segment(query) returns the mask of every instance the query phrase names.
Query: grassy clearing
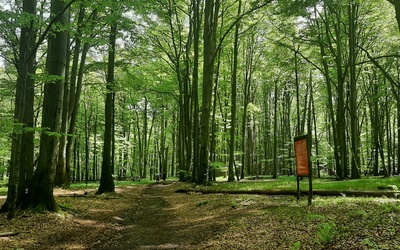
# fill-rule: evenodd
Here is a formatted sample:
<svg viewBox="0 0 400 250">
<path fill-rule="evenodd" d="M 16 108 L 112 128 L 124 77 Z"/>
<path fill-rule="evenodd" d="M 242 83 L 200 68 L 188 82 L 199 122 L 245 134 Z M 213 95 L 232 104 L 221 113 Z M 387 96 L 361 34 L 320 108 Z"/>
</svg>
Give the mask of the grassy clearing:
<svg viewBox="0 0 400 250">
<path fill-rule="evenodd" d="M 313 189 L 316 190 L 352 191 L 378 191 L 388 187 L 391 189 L 396 188 L 400 189 L 400 176 L 387 178 L 377 177 L 367 177 L 357 180 L 349 180 L 339 181 L 333 178 L 329 178 L 313 179 Z M 296 190 L 296 177 L 282 176 L 276 179 L 268 178 L 262 178 L 262 180 L 233 182 L 229 183 L 224 179 L 217 179 L 217 181 L 210 186 L 205 187 L 201 187 L 202 189 L 225 190 Z M 115 181 L 115 186 L 122 186 L 143 185 L 155 183 L 155 180 L 144 179 L 140 181 Z M 99 188 L 99 181 L 96 182 L 86 182 L 72 183 L 69 189 L 84 189 Z M 7 183 L 4 181 L 0 183 L 0 195 L 7 195 Z M 304 178 L 300 183 L 301 190 L 308 190 L 308 178 Z M 177 181 L 177 178 L 169 178 L 168 181 Z"/>
<path fill-rule="evenodd" d="M 387 188 L 393 189 L 392 188 L 400 187 L 400 177 L 383 178 L 381 177 L 366 177 L 358 180 L 350 180 L 338 181 L 335 179 L 329 178 L 313 179 L 313 190 L 324 190 L 347 191 L 378 191 Z M 296 177 L 288 177 L 284 176 L 276 179 L 265 179 L 258 181 L 248 181 L 227 183 L 222 181 L 215 183 L 210 187 L 206 187 L 215 190 L 297 190 Z M 304 178 L 300 183 L 300 190 L 308 190 L 309 183 L 308 178 Z"/>
</svg>

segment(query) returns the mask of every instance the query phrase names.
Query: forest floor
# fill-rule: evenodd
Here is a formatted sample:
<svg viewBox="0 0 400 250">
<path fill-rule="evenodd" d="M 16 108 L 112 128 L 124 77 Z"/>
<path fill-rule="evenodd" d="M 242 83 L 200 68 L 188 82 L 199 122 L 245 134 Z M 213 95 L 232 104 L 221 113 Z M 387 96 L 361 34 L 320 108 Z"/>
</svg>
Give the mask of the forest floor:
<svg viewBox="0 0 400 250">
<path fill-rule="evenodd" d="M 55 189 L 56 199 L 63 209 L 62 213 L 35 213 L 31 211 L 22 211 L 15 219 L 7 220 L 5 215 L 0 215 L 0 233 L 14 232 L 19 234 L 12 236 L 0 237 L 0 249 L 400 249 L 400 200 L 391 198 L 316 197 L 312 206 L 308 207 L 306 196 L 298 202 L 294 196 L 238 195 L 221 194 L 175 193 L 178 189 L 190 187 L 190 184 L 169 182 L 157 184 L 126 186 L 117 187 L 115 194 L 95 195 L 95 189 L 69 190 Z"/>
</svg>

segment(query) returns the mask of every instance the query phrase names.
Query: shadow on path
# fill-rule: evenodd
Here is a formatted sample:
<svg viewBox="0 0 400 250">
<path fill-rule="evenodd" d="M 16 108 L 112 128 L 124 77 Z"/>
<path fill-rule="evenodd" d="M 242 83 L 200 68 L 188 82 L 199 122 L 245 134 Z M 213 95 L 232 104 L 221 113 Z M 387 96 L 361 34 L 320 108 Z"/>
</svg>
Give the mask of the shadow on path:
<svg viewBox="0 0 400 250">
<path fill-rule="evenodd" d="M 170 204 L 168 201 L 169 196 L 177 194 L 167 185 L 158 184 L 160 185 L 149 185 L 142 189 L 142 193 L 136 197 L 130 211 L 121 216 L 121 220 L 118 222 L 122 227 L 118 235 L 112 241 L 106 242 L 102 242 L 101 246 L 94 246 L 93 249 L 198 249 L 201 245 L 224 228 L 220 223 L 212 223 L 211 228 L 209 223 L 203 223 L 206 218 L 194 218 L 194 220 L 180 219 L 180 208 L 185 205 L 185 198 L 187 195 L 180 194 L 183 199 L 181 204 Z"/>
</svg>

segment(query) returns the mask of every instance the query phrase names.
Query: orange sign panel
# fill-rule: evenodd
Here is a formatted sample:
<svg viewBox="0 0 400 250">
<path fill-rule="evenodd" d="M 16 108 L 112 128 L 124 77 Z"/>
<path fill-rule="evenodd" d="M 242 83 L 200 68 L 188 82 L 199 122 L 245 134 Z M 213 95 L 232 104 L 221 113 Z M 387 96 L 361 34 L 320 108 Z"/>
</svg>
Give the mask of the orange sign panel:
<svg viewBox="0 0 400 250">
<path fill-rule="evenodd" d="M 297 173 L 298 176 L 309 176 L 309 163 L 307 146 L 307 142 L 306 137 L 305 137 L 298 140 L 295 140 L 294 145 L 295 149 Z"/>
</svg>

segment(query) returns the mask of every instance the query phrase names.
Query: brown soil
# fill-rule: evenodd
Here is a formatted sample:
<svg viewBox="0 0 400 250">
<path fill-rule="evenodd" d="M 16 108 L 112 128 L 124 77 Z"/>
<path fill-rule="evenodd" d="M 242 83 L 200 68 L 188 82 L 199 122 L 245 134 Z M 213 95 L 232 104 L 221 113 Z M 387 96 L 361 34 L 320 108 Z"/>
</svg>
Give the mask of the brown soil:
<svg viewBox="0 0 400 250">
<path fill-rule="evenodd" d="M 188 188 L 188 184 L 176 183 L 116 187 L 116 194 L 94 195 L 95 190 L 86 190 L 72 191 L 56 189 L 57 201 L 65 210 L 61 213 L 45 213 L 41 214 L 25 211 L 12 220 L 7 220 L 5 215 L 0 215 L 0 232 L 19 232 L 18 236 L 0 237 L 0 249 L 301 249 L 329 249 L 396 249 L 400 240 L 400 220 L 399 213 L 394 213 L 389 208 L 387 213 L 369 218 L 368 209 L 374 209 L 369 202 L 344 206 L 339 202 L 326 205 L 322 205 L 325 201 L 316 202 L 311 208 L 306 206 L 307 200 L 297 203 L 293 196 L 276 196 L 209 194 L 205 195 L 194 193 L 184 194 L 174 192 L 179 189 Z M 397 200 L 387 199 L 382 202 L 398 204 Z M 348 216 L 351 211 L 364 211 Z"/>
</svg>

